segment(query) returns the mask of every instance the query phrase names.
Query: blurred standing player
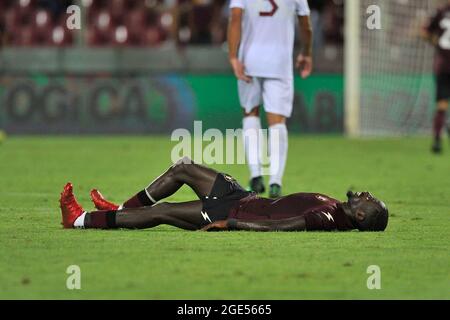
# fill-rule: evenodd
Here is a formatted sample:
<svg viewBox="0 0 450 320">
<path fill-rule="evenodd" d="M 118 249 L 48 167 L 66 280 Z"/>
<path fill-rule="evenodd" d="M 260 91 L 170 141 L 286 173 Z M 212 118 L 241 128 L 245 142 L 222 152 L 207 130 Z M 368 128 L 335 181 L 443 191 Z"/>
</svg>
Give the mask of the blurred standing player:
<svg viewBox="0 0 450 320">
<path fill-rule="evenodd" d="M 435 14 L 424 28 L 423 32 L 426 39 L 436 47 L 436 53 L 434 67 L 434 71 L 436 79 L 437 91 L 437 109 L 434 119 L 433 128 L 434 140 L 432 150 L 435 153 L 442 153 L 442 133 L 446 120 L 446 113 L 448 109 L 450 96 L 450 0 L 449 0 L 447 4 L 436 12 Z"/>
<path fill-rule="evenodd" d="M 0 51 L 1 51 L 5 42 L 5 35 L 6 37 L 4 22 L 1 18 L 0 20 Z M 0 145 L 4 141 L 6 136 L 0 125 Z M 2 66 L 3 62 L 0 58 L 0 70 L 2 70 Z M 4 80 L 0 77 L 0 85 L 3 85 L 2 81 Z"/>
<path fill-rule="evenodd" d="M 259 131 L 261 127 L 259 109 L 262 103 L 266 111 L 269 128 L 270 174 L 270 186 L 269 197 L 274 198 L 281 196 L 281 185 L 287 157 L 288 145 L 288 134 L 286 126 L 286 119 L 290 117 L 292 112 L 294 91 L 293 86 L 293 53 L 296 21 L 298 16 L 301 38 L 303 49 L 296 59 L 296 66 L 300 71 L 302 77 L 306 78 L 312 73 L 312 29 L 309 15 L 310 11 L 307 0 L 231 0 L 230 4 L 231 12 L 228 34 L 229 57 L 234 73 L 238 80 L 238 89 L 241 106 L 244 110 L 243 128 L 244 134 L 244 146 L 251 173 L 250 190 L 261 194 L 265 191 L 260 160 L 262 141 Z M 256 143 L 249 141 L 248 136 L 256 136 Z"/>
</svg>

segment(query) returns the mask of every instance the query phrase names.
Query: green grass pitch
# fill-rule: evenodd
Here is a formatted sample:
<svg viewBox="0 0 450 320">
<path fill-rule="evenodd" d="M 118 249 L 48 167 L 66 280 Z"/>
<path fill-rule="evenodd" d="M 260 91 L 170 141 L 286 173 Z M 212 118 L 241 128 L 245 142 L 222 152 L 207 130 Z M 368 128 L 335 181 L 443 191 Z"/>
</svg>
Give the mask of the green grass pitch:
<svg viewBox="0 0 450 320">
<path fill-rule="evenodd" d="M 172 145 L 167 137 L 104 137 L 65 138 L 29 137 L 6 139 L 0 147 L 0 298 L 115 299 L 123 298 L 150 299 L 450 299 L 450 153 L 435 157 L 429 153 L 429 139 L 416 138 L 363 140 L 350 140 L 338 137 L 291 136 L 289 157 L 285 179 L 285 193 L 300 191 L 318 191 L 344 200 L 348 187 L 357 190 L 369 190 L 387 203 L 391 214 L 387 231 L 383 233 L 338 232 L 294 233 L 269 233 L 237 232 L 210 233 L 185 231 L 166 226 L 141 231 L 119 230 L 63 230 L 60 225 L 59 194 L 65 182 L 73 182 L 77 196 L 86 209 L 93 209 L 87 193 L 95 186 L 112 200 L 120 202 L 142 188 L 168 167 Z M 66 285 L 68 265 L 78 265 L 81 269 L 81 290 L 67 290 Z M 381 290 L 369 290 L 366 285 L 368 265 L 378 265 L 381 269 Z M 244 184 L 247 180 L 247 167 L 240 165 L 215 167 L 231 174 Z M 184 188 L 169 201 L 191 200 L 194 196 L 189 189 Z"/>
</svg>

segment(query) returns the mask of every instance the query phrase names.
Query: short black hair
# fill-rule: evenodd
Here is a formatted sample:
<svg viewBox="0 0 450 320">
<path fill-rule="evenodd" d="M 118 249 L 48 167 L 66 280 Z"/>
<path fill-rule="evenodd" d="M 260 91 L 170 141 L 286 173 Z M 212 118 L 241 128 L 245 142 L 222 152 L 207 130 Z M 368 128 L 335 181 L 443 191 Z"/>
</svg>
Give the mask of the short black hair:
<svg viewBox="0 0 450 320">
<path fill-rule="evenodd" d="M 365 219 L 361 222 L 359 222 L 359 229 L 362 231 L 383 231 L 387 228 L 389 214 L 386 205 L 381 201 L 375 199 L 374 204 L 376 205 L 372 205 L 366 209 L 362 209 L 365 213 Z"/>
</svg>

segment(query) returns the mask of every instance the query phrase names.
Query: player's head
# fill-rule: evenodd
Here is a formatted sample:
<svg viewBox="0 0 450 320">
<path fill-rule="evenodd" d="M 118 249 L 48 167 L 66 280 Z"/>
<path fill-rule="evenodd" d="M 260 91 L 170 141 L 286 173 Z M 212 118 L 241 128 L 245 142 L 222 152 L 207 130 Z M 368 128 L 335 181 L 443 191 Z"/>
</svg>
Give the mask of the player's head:
<svg viewBox="0 0 450 320">
<path fill-rule="evenodd" d="M 371 192 L 360 192 L 354 193 L 350 191 L 347 194 L 348 200 L 347 204 L 353 218 L 359 230 L 364 231 L 384 231 L 388 222 L 388 210 L 385 204 L 381 201 L 372 196 Z"/>
</svg>

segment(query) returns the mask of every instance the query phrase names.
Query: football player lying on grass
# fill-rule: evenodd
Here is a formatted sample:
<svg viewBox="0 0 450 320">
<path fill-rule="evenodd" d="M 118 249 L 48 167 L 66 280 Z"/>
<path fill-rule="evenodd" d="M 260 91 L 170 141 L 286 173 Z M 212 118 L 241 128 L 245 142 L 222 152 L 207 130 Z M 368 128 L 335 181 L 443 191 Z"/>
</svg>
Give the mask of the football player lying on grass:
<svg viewBox="0 0 450 320">
<path fill-rule="evenodd" d="M 388 221 L 388 211 L 384 203 L 373 197 L 369 192 L 347 193 L 348 201 L 342 202 L 322 194 L 312 193 L 296 193 L 276 199 L 267 199 L 245 190 L 230 176 L 194 163 L 188 158 L 183 158 L 173 165 L 146 188 L 121 205 L 117 205 L 105 200 L 97 190 L 91 190 L 91 197 L 98 211 L 86 212 L 78 203 L 73 193 L 72 183 L 68 183 L 61 194 L 60 203 L 63 228 L 90 228 L 111 229 L 120 228 L 139 229 L 150 228 L 165 224 L 188 230 L 206 230 L 291 231 L 334 230 L 343 231 L 355 229 L 362 231 L 384 231 Z M 172 195 L 185 184 L 195 192 L 199 199 L 193 201 L 178 203 L 158 202 Z"/>
</svg>

